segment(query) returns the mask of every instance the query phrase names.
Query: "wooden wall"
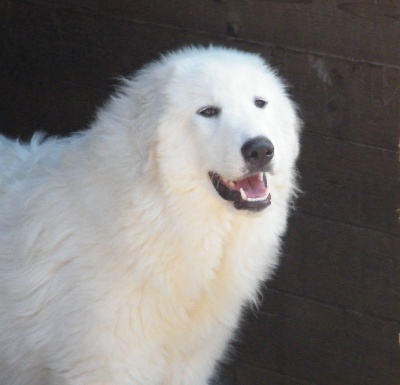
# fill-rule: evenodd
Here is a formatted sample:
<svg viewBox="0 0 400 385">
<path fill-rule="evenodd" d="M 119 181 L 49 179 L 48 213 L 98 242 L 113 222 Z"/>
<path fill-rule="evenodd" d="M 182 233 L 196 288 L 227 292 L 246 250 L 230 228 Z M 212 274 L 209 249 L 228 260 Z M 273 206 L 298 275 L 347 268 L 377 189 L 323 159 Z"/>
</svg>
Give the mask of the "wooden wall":
<svg viewBox="0 0 400 385">
<path fill-rule="evenodd" d="M 260 311 L 249 311 L 235 347 L 237 351 L 226 370 L 224 383 L 239 385 L 396 385 L 400 383 L 399 361 L 400 303 L 400 236 L 396 213 L 400 200 L 397 145 L 399 124 L 400 78 L 400 3 L 396 0 L 359 1 L 313 0 L 153 0 L 1 0 L 0 8 L 0 130 L 9 136 L 27 138 L 37 129 L 56 134 L 63 134 L 86 127 L 94 113 L 116 82 L 116 77 L 128 74 L 160 53 L 189 43 L 220 43 L 262 53 L 290 82 L 292 95 L 300 106 L 305 124 L 299 165 L 304 193 L 298 203 L 298 209 L 291 219 L 281 266 L 274 280 L 268 283 Z"/>
</svg>

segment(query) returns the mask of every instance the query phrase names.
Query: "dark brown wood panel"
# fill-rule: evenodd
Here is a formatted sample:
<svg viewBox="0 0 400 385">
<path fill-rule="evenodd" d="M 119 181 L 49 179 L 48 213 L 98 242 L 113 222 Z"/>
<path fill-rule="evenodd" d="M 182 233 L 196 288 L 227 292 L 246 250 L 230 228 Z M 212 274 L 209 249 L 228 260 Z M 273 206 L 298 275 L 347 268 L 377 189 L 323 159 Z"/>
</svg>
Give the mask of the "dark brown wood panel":
<svg viewBox="0 0 400 385">
<path fill-rule="evenodd" d="M 316 383 L 307 381 L 300 380 L 296 378 L 283 374 L 273 371 L 269 371 L 265 369 L 248 365 L 244 363 L 240 363 L 237 367 L 235 381 L 235 385 L 317 385 Z"/>
<path fill-rule="evenodd" d="M 239 359 L 252 366 L 265 369 L 314 384 L 323 385 L 375 385 L 379 384 L 397 385 L 399 377 L 398 364 L 400 357 L 398 346 L 398 323 L 390 322 L 374 317 L 368 317 L 363 314 L 311 301 L 307 299 L 270 290 L 265 299 L 268 311 L 253 317 L 242 332 L 242 344 L 239 349 Z M 269 384 L 267 379 L 259 384 Z M 258 382 L 247 382 L 252 385 Z M 296 384 L 291 380 L 288 384 Z"/>
<path fill-rule="evenodd" d="M 143 62 L 155 57 L 158 47 L 163 51 L 168 44 L 168 37 L 163 40 L 158 37 L 157 31 L 151 30 L 147 39 L 142 39 L 143 32 L 141 25 L 137 30 L 135 24 L 114 21 L 110 24 L 105 18 L 99 18 L 92 14 L 83 13 L 66 10 L 58 10 L 17 1 L 3 8 L 0 13 L 0 31 L 3 35 L 0 41 L 2 51 L 8 54 L 0 56 L 0 68 L 19 73 L 31 74 L 38 78 L 42 78 L 56 82 L 63 81 L 90 86 L 108 88 L 110 78 L 126 75 L 137 67 L 142 59 Z M 155 43 L 159 40 L 159 46 Z"/>
<path fill-rule="evenodd" d="M 353 310 L 396 322 L 400 321 L 400 237 L 386 234 L 313 216 L 296 213 L 291 219 L 288 233 L 285 240 L 284 252 L 281 263 L 273 280 L 268 283 L 268 287 L 332 305 Z M 267 311 L 268 303 L 262 308 Z"/>
<path fill-rule="evenodd" d="M 272 58 L 282 73 L 288 78 L 301 111 L 305 124 L 305 132 L 312 132 L 319 133 L 332 137 L 384 148 L 396 151 L 398 140 L 398 125 L 400 121 L 400 70 L 386 67 L 357 64 L 325 57 L 318 57 L 304 53 L 298 54 L 283 52 L 275 50 L 276 54 Z"/>
<path fill-rule="evenodd" d="M 302 177 L 301 184 L 305 194 L 299 199 L 298 206 L 300 211 L 353 224 L 367 228 L 379 230 L 390 233 L 399 234 L 399 229 L 396 210 L 400 201 L 400 186 L 397 176 L 397 153 L 375 147 L 345 141 L 305 132 L 303 136 L 303 145 L 299 165 L 300 173 Z"/>
<path fill-rule="evenodd" d="M 78 1 L 60 0 L 34 0 L 35 3 L 56 7 L 79 9 L 84 12 L 90 11 L 99 15 L 113 16 L 117 18 L 170 26 L 174 28 L 184 28 L 190 30 L 237 37 L 242 39 L 291 48 L 295 50 L 321 52 L 357 60 L 390 64 L 397 67 L 400 65 L 400 53 L 398 46 L 400 39 L 400 3 L 396 0 L 389 0 L 377 2 L 291 0 L 292 1 L 262 0 L 247 1 L 231 0 L 209 0 L 205 1 L 185 0 L 171 2 L 142 0 L 138 1 L 119 0 L 99 2 L 92 0 Z"/>
<path fill-rule="evenodd" d="M 285 374 L 280 373 L 263 368 L 247 364 L 244 362 L 238 362 L 234 367 L 222 368 L 220 371 L 220 378 L 216 379 L 215 382 L 209 385 L 318 385 L 314 382 L 311 382 L 298 379 Z"/>
<path fill-rule="evenodd" d="M 94 89 L 76 84 L 61 81 L 56 83 L 42 78 L 38 79 L 29 74 L 0 69 L 0 82 L 1 86 L 0 99 L 0 112 L 1 132 L 10 137 L 17 137 L 27 141 L 35 131 L 41 131 L 57 135 L 63 135 L 87 128 L 94 116 L 96 107 L 101 105 L 108 96 L 106 90 Z"/>
</svg>

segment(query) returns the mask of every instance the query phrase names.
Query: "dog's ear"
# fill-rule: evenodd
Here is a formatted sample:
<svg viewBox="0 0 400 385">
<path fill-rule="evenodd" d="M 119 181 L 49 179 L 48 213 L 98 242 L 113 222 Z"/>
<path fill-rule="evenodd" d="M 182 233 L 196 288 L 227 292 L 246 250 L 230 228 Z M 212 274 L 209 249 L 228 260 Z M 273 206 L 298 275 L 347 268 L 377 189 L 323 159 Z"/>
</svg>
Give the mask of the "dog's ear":
<svg viewBox="0 0 400 385">
<path fill-rule="evenodd" d="M 153 160 L 147 159 L 149 153 L 154 152 L 157 134 L 157 129 L 160 124 L 168 102 L 166 89 L 170 80 L 171 68 L 160 61 L 149 64 L 131 76 L 122 79 L 119 86 L 114 94 L 103 108 L 98 111 L 98 121 L 106 120 L 110 121 L 110 116 L 114 117 L 115 122 L 112 121 L 106 124 L 108 131 L 112 131 L 117 126 L 123 127 L 126 131 L 129 138 L 130 145 L 142 160 L 143 164 L 151 165 Z"/>
<path fill-rule="evenodd" d="M 132 76 L 124 80 L 122 88 L 123 92 L 131 102 L 132 113 L 130 120 L 132 139 L 135 144 L 140 142 L 140 148 L 136 148 L 136 151 L 141 154 L 142 171 L 146 173 L 155 169 L 157 164 L 158 130 L 164 119 L 168 103 L 168 88 L 175 68 L 169 63 L 162 58 L 158 61 L 152 62 L 144 67 Z"/>
</svg>

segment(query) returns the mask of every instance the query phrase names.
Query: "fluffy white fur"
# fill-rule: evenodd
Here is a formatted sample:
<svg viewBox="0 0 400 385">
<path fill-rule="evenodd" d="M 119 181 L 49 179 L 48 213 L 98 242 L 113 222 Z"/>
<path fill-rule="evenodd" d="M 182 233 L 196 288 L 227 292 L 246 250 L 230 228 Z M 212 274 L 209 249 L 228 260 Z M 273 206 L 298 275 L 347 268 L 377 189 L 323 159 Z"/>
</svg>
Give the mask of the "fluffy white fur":
<svg viewBox="0 0 400 385">
<path fill-rule="evenodd" d="M 71 138 L 42 140 L 37 135 L 28 146 L 0 137 L 0 385 L 206 385 L 237 325 L 243 306 L 256 299 L 260 282 L 266 279 L 277 262 L 279 247 L 295 185 L 294 163 L 298 153 L 298 117 L 281 81 L 259 56 L 225 48 L 185 48 L 149 65 L 127 80 L 99 113 L 90 129 Z M 246 166 L 240 150 L 246 140 L 261 135 L 268 137 L 276 148 L 268 181 L 273 204 L 259 213 L 236 209 L 218 195 L 207 173 L 214 170 L 227 179 L 240 179 Z M 212 118 L 203 117 L 196 112 L 206 105 L 219 105 L 222 114 Z M 254 98 L 259 96 L 269 102 L 263 110 L 254 106 Z"/>
</svg>

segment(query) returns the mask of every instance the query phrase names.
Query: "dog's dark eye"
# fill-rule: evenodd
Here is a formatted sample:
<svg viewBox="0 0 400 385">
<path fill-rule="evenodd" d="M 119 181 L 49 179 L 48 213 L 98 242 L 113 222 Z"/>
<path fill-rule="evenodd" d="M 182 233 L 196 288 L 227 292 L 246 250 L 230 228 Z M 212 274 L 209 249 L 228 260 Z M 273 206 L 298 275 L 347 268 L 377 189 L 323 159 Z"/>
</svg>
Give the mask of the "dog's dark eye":
<svg viewBox="0 0 400 385">
<path fill-rule="evenodd" d="M 217 117 L 220 113 L 221 112 L 220 108 L 212 106 L 206 106 L 208 107 L 204 107 L 197 111 L 198 114 L 204 117 L 210 118 L 213 117 Z"/>
<path fill-rule="evenodd" d="M 256 98 L 254 104 L 255 102 L 256 107 L 260 108 L 264 108 L 267 104 L 267 101 L 264 100 L 259 98 Z"/>
</svg>

